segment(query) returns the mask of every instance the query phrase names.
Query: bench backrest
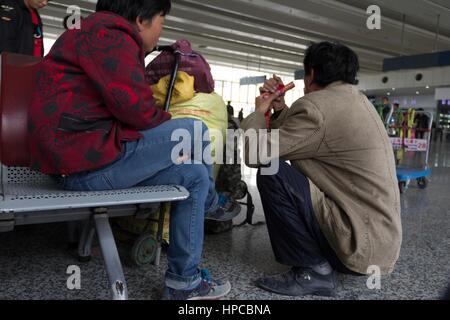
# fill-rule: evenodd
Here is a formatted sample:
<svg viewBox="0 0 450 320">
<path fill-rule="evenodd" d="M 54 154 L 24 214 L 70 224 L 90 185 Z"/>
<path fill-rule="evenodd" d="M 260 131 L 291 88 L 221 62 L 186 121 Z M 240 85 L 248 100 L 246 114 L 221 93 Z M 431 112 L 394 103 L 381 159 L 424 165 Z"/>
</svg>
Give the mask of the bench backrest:
<svg viewBox="0 0 450 320">
<path fill-rule="evenodd" d="M 7 166 L 26 167 L 29 165 L 29 151 L 27 139 L 28 109 L 31 104 L 36 84 L 38 67 L 42 59 L 30 56 L 8 53 L 2 53 L 0 59 L 0 159 L 3 164 Z"/>
</svg>

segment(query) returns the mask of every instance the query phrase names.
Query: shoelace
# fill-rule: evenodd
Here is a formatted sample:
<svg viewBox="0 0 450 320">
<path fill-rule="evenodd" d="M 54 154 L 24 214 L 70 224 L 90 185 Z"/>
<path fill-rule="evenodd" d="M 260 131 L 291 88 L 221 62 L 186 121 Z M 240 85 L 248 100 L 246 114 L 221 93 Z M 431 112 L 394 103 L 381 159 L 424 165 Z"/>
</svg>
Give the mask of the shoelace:
<svg viewBox="0 0 450 320">
<path fill-rule="evenodd" d="M 310 273 L 306 270 L 297 271 L 291 270 L 293 271 L 290 271 L 294 273 L 294 277 L 301 278 L 305 279 L 303 280 L 311 281 L 311 277 Z"/>
</svg>

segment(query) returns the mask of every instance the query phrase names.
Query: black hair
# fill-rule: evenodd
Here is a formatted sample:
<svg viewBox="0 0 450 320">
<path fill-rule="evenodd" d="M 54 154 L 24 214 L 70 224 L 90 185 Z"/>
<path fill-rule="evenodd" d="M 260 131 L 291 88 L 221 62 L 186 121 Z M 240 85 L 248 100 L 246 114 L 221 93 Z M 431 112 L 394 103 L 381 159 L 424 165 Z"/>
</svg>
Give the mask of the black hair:
<svg viewBox="0 0 450 320">
<path fill-rule="evenodd" d="M 306 51 L 304 60 L 305 76 L 311 75 L 312 70 L 314 70 L 314 83 L 322 87 L 325 87 L 334 82 L 338 81 L 342 81 L 349 84 L 356 85 L 358 82 L 356 78 L 359 70 L 359 60 L 357 54 L 348 47 L 338 43 L 322 42 L 310 46 Z"/>
<path fill-rule="evenodd" d="M 98 0 L 96 8 L 96 11 L 107 11 L 112 12 L 121 16 L 133 23 L 136 21 L 136 17 L 140 19 L 140 21 L 152 20 L 155 16 L 159 14 L 165 16 L 170 13 L 171 7 L 171 0 Z"/>
</svg>

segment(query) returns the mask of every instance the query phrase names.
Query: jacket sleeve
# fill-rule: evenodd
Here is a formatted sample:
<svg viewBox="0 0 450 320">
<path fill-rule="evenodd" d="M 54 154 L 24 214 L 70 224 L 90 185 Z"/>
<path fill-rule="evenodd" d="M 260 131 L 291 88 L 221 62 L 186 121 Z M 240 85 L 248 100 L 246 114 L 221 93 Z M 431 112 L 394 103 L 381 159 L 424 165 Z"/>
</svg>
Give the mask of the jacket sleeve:
<svg viewBox="0 0 450 320">
<path fill-rule="evenodd" d="M 289 108 L 284 108 L 284 109 L 278 112 L 273 114 L 271 118 L 270 125 L 271 129 L 279 129 L 286 119 L 289 112 Z"/>
<path fill-rule="evenodd" d="M 265 131 L 265 118 L 263 114 L 256 112 L 245 119 L 241 126 L 245 132 L 245 162 L 250 167 L 256 167 L 269 164 L 272 159 L 278 158 L 286 160 L 300 160 L 314 157 L 322 142 L 325 134 L 324 121 L 323 116 L 319 109 L 311 102 L 305 99 L 299 99 L 290 109 L 286 109 L 278 116 L 279 122 L 271 123 L 272 131 L 270 132 Z"/>
<path fill-rule="evenodd" d="M 78 47 L 79 65 L 93 82 L 96 88 L 102 96 L 109 111 L 122 123 L 136 130 L 149 130 L 170 119 L 170 114 L 157 108 L 151 89 L 145 82 L 144 69 L 144 63 L 140 46 L 132 36 L 123 30 L 103 27 L 99 27 L 95 32 L 84 34 L 82 45 Z"/>
</svg>

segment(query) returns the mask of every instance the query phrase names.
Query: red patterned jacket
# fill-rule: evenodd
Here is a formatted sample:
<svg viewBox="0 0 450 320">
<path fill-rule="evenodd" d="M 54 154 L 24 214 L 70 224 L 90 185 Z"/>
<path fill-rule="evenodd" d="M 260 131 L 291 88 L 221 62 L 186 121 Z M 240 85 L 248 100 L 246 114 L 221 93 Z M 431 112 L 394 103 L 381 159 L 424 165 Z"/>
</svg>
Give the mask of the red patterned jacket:
<svg viewBox="0 0 450 320">
<path fill-rule="evenodd" d="M 152 92 L 145 80 L 143 43 L 137 29 L 124 18 L 108 12 L 99 12 L 91 15 L 82 22 L 81 30 L 66 31 L 56 42 L 50 52 L 44 59 L 38 75 L 37 86 L 29 116 L 29 139 L 31 154 L 31 168 L 47 174 L 68 174 L 95 170 L 113 162 L 120 156 L 123 142 L 136 140 L 142 137 L 139 131 L 151 129 L 170 119 L 169 114 L 156 108 Z"/>
</svg>

